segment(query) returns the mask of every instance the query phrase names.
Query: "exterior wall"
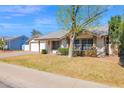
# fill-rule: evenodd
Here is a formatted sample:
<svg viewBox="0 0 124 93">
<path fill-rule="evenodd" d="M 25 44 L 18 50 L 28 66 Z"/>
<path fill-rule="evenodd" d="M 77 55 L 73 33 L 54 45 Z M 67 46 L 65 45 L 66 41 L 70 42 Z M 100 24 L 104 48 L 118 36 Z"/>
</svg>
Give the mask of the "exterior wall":
<svg viewBox="0 0 124 93">
<path fill-rule="evenodd" d="M 37 41 L 33 39 L 33 40 L 30 41 L 30 43 L 35 43 L 39 41 Z"/>
<path fill-rule="evenodd" d="M 40 41 L 40 52 L 44 49 L 48 50 L 47 49 L 47 43 L 44 41 Z"/>
<path fill-rule="evenodd" d="M 96 42 L 97 55 L 99 56 L 103 56 L 106 55 L 105 46 L 105 44 L 104 37 L 97 37 Z"/>
<path fill-rule="evenodd" d="M 47 53 L 52 53 L 52 42 L 48 40 L 47 42 L 46 40 L 47 45 L 46 46 L 46 50 L 49 52 Z"/>
<path fill-rule="evenodd" d="M 93 38 L 93 35 L 89 33 L 82 33 L 78 35 L 77 38 L 78 39 L 89 38 Z"/>
<path fill-rule="evenodd" d="M 29 39 L 27 37 L 23 36 L 21 37 L 7 41 L 7 48 L 10 50 L 22 50 L 22 45 L 26 43 L 25 42 Z"/>
<path fill-rule="evenodd" d="M 64 48 L 68 48 L 68 43 L 66 39 L 62 39 L 61 42 L 61 46 L 59 47 Z"/>
</svg>

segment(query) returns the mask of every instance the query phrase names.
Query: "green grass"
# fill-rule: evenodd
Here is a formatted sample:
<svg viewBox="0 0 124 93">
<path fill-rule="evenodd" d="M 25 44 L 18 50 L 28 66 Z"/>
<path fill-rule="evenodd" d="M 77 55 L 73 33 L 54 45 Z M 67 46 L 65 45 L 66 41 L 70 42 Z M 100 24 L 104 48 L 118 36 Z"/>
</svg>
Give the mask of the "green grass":
<svg viewBox="0 0 124 93">
<path fill-rule="evenodd" d="M 78 78 L 80 79 L 93 81 L 97 82 L 114 86 L 120 87 L 124 87 L 124 68 L 120 67 L 117 63 L 108 62 L 108 60 L 99 60 L 99 58 L 87 57 L 81 57 L 69 58 L 65 56 L 47 55 L 36 54 L 34 55 L 27 55 L 23 56 L 13 57 L 2 59 L 0 61 L 11 64 L 14 64 L 23 66 L 39 70 L 44 71 L 50 72 L 72 77 L 74 78 Z"/>
</svg>

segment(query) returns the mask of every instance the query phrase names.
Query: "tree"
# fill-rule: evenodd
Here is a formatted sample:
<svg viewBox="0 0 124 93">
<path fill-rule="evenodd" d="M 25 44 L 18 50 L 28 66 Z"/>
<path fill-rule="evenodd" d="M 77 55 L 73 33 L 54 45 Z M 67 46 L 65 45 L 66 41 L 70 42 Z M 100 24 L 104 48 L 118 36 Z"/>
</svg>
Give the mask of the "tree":
<svg viewBox="0 0 124 93">
<path fill-rule="evenodd" d="M 119 15 L 117 16 L 115 16 L 111 17 L 110 21 L 108 22 L 109 24 L 109 29 L 110 43 L 113 45 L 111 46 L 113 50 L 113 53 L 117 53 L 118 51 L 118 47 L 120 43 L 120 36 L 122 31 L 121 28 L 121 16 Z"/>
<path fill-rule="evenodd" d="M 0 39 L 0 50 L 4 50 L 5 45 L 5 41 L 2 39 Z"/>
<path fill-rule="evenodd" d="M 122 66 L 124 66 L 124 13 L 122 16 L 122 20 L 121 29 L 122 33 L 120 35 L 120 41 L 119 50 L 119 54 L 118 52 L 120 59 L 119 64 Z"/>
<path fill-rule="evenodd" d="M 106 8 L 103 6 L 85 6 L 74 5 L 70 6 L 61 6 L 57 12 L 57 20 L 60 25 L 66 30 L 69 30 L 70 46 L 69 44 L 69 55 L 67 56 L 72 57 L 73 55 L 73 44 L 76 37 L 79 32 L 83 31 L 84 28 L 92 23 L 93 23 L 100 18 L 102 14 L 106 11 Z"/>
<path fill-rule="evenodd" d="M 31 33 L 32 33 L 32 37 L 34 37 L 42 35 L 42 33 L 34 29 L 33 30 Z"/>
</svg>

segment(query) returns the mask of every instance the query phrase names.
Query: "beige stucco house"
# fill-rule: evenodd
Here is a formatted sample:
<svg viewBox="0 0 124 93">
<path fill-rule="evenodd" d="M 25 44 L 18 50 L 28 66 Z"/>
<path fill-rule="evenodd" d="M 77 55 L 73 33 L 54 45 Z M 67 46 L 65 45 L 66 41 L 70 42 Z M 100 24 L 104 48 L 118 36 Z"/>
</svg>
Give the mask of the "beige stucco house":
<svg viewBox="0 0 124 93">
<path fill-rule="evenodd" d="M 97 52 L 97 55 L 103 55 L 110 54 L 108 55 L 112 54 L 111 49 L 109 43 L 108 31 L 108 27 L 107 26 L 103 26 L 103 27 L 94 28 L 90 29 L 86 29 L 86 30 L 78 34 L 74 43 L 74 49 L 78 51 L 91 49 L 92 47 L 96 48 Z M 57 31 L 59 32 L 54 32 L 50 33 L 47 35 L 46 35 L 32 39 L 29 42 L 29 49 L 28 49 L 29 51 L 40 52 L 43 50 L 41 49 L 45 49 L 49 52 L 48 53 L 56 54 L 58 50 L 58 48 L 68 48 L 69 46 L 69 44 L 68 31 Z"/>
</svg>

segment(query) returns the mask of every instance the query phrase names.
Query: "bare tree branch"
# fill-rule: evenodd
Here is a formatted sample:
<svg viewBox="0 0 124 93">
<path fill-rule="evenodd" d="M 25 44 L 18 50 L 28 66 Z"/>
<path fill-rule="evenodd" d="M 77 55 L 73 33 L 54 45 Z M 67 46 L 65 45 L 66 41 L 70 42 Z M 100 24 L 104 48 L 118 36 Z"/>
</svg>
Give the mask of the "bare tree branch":
<svg viewBox="0 0 124 93">
<path fill-rule="evenodd" d="M 78 27 L 83 28 L 90 23 L 94 21 L 94 19 L 95 19 L 101 15 L 108 10 L 106 9 L 97 13 L 93 16 L 89 18 Z"/>
</svg>

